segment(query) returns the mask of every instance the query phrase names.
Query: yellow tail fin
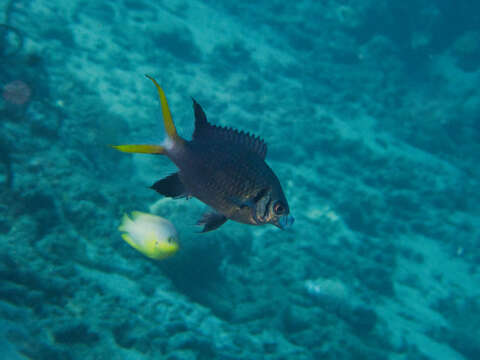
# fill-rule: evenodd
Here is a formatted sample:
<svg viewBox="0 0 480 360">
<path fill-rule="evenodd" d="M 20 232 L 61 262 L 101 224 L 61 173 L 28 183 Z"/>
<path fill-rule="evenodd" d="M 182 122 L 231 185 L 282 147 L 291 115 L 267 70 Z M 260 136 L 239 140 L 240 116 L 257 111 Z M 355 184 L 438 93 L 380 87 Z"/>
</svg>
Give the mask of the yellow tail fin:
<svg viewBox="0 0 480 360">
<path fill-rule="evenodd" d="M 183 142 L 183 140 L 178 134 L 174 125 L 169 108 L 165 94 L 163 90 L 154 78 L 148 75 L 145 76 L 152 81 L 156 87 L 160 101 L 162 109 L 162 113 L 164 122 L 164 126 L 168 137 L 175 142 Z"/>
<path fill-rule="evenodd" d="M 146 75 L 147 78 L 151 80 L 154 84 L 156 86 L 161 105 L 164 125 L 167 135 L 167 140 L 163 143 L 166 147 L 158 145 L 138 145 L 136 144 L 120 145 L 111 146 L 120 151 L 130 153 L 157 154 L 166 154 L 168 149 L 176 144 L 182 144 L 184 141 L 178 134 L 174 125 L 164 91 L 153 77 Z"/>
<path fill-rule="evenodd" d="M 138 145 L 130 144 L 128 145 L 112 145 L 112 147 L 120 151 L 130 153 L 156 154 L 165 154 L 166 152 L 163 146 L 155 145 Z"/>
</svg>

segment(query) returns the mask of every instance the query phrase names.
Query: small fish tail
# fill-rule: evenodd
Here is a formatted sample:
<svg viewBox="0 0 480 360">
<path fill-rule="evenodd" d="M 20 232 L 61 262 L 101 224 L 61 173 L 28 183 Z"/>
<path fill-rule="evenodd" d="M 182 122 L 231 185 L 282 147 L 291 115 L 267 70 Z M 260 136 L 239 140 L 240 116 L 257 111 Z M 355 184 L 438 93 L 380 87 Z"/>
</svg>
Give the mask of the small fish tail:
<svg viewBox="0 0 480 360">
<path fill-rule="evenodd" d="M 165 94 L 163 90 L 156 80 L 152 77 L 148 75 L 144 75 L 153 82 L 157 89 L 158 94 L 162 109 L 163 120 L 166 133 L 167 133 L 167 139 L 163 142 L 164 147 L 168 149 L 179 143 L 183 143 L 184 141 L 178 134 L 174 123 L 171 115 L 167 100 Z"/>
<path fill-rule="evenodd" d="M 129 216 L 125 213 L 122 218 L 122 221 L 119 227 L 118 228 L 119 231 L 123 232 L 127 232 L 128 230 L 129 225 L 133 223 Z"/>
</svg>

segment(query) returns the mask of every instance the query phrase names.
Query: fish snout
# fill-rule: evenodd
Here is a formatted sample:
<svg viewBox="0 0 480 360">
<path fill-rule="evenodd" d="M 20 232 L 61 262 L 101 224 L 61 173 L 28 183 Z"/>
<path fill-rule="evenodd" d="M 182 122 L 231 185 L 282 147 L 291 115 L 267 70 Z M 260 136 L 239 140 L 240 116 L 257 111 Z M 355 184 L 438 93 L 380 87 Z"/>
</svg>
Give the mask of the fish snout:
<svg viewBox="0 0 480 360">
<path fill-rule="evenodd" d="M 293 216 L 291 215 L 282 215 L 278 220 L 278 227 L 282 229 L 283 230 L 285 230 L 291 227 L 293 224 L 295 220 Z"/>
</svg>

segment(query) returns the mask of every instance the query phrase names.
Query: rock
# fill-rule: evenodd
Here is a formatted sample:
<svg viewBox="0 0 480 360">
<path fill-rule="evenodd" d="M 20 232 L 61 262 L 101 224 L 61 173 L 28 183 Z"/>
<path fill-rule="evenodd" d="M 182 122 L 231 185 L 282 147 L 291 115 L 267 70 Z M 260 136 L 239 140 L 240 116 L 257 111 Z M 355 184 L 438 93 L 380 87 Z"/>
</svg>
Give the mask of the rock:
<svg viewBox="0 0 480 360">
<path fill-rule="evenodd" d="M 286 331 L 290 333 L 304 330 L 308 328 L 312 325 L 312 311 L 311 309 L 295 305 L 290 305 L 284 310 L 282 318 L 284 327 Z"/>
<path fill-rule="evenodd" d="M 368 308 L 364 306 L 358 306 L 340 315 L 353 329 L 356 334 L 361 335 L 365 335 L 371 332 L 374 328 L 377 322 L 378 318 L 376 312 L 372 309 Z"/>
<path fill-rule="evenodd" d="M 165 360 L 194 360 L 198 359 L 196 352 L 195 352 L 191 350 L 176 350 L 174 351 L 169 353 L 165 358 Z"/>
<path fill-rule="evenodd" d="M 69 345 L 80 344 L 90 345 L 95 343 L 100 340 L 100 336 L 95 332 L 91 331 L 87 325 L 83 323 L 73 323 L 71 324 L 66 324 L 53 332 L 53 336 L 57 342 Z"/>
</svg>

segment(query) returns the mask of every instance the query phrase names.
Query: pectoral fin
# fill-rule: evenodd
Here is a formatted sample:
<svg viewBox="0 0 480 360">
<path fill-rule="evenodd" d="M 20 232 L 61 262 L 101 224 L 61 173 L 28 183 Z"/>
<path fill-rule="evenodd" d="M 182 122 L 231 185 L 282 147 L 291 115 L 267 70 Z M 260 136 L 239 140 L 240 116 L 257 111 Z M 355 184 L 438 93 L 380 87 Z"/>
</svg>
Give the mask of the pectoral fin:
<svg viewBox="0 0 480 360">
<path fill-rule="evenodd" d="M 202 217 L 197 223 L 197 225 L 204 225 L 204 226 L 201 232 L 202 233 L 208 232 L 216 229 L 223 225 L 228 219 L 223 215 L 219 213 L 215 212 L 206 212 Z"/>
<path fill-rule="evenodd" d="M 250 199 L 243 201 L 239 199 L 234 197 L 229 197 L 231 198 L 228 198 L 232 203 L 241 209 L 245 208 L 246 207 L 250 208 L 254 208 L 255 205 L 253 201 Z"/>
<path fill-rule="evenodd" d="M 259 191 L 253 198 L 247 199 L 242 201 L 242 200 L 235 198 L 230 198 L 230 201 L 241 209 L 245 209 L 246 208 L 250 209 L 252 218 L 254 219 L 257 224 L 261 224 L 265 223 L 265 219 L 267 215 L 268 208 L 268 204 L 270 201 L 270 197 L 265 195 L 271 190 L 265 187 Z M 259 214 L 258 211 L 264 211 Z"/>
</svg>

